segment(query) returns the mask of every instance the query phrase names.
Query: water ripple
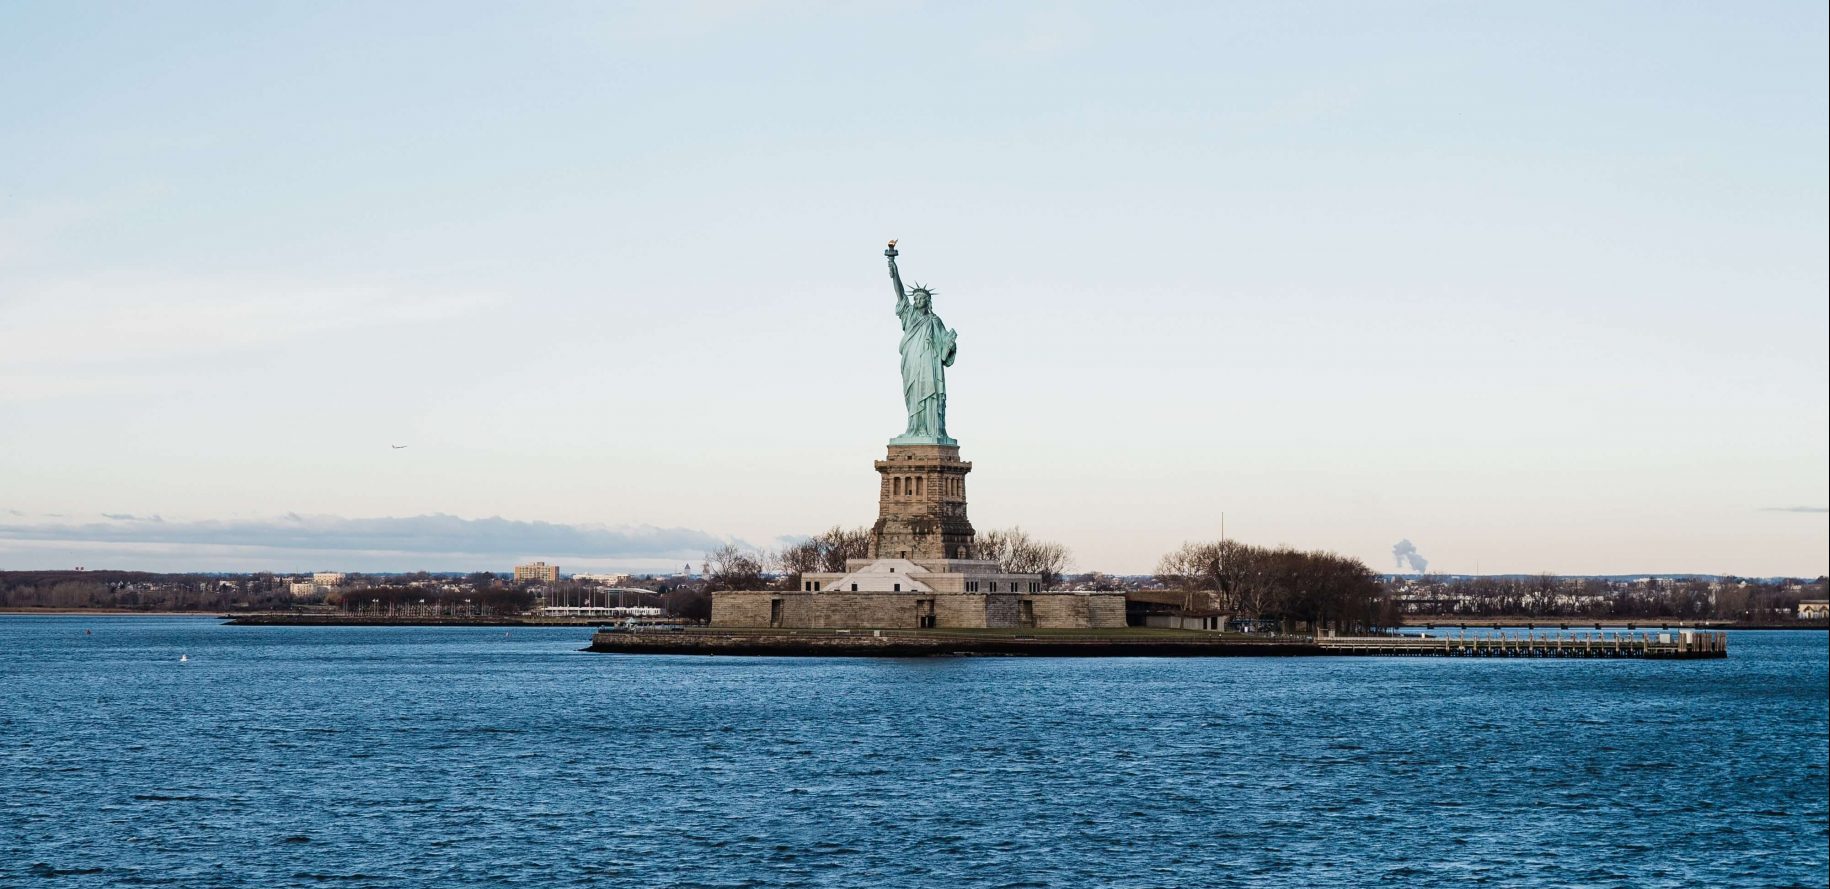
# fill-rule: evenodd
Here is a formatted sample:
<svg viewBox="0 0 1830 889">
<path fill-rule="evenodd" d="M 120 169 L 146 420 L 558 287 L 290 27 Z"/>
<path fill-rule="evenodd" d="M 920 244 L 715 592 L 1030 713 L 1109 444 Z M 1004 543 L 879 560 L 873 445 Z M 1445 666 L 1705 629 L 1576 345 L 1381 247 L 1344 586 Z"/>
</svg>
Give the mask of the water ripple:
<svg viewBox="0 0 1830 889">
<path fill-rule="evenodd" d="M 634 657 L 581 654 L 579 630 L 500 632 L 454 628 L 235 628 L 197 619 L 0 618 L 0 886 L 628 886 L 1191 887 L 1284 885 L 1559 886 L 1825 885 L 1827 828 L 1826 651 L 1823 633 L 1735 633 L 1730 661 L 1675 664 L 1577 661 L 952 659 L 888 661 Z"/>
</svg>

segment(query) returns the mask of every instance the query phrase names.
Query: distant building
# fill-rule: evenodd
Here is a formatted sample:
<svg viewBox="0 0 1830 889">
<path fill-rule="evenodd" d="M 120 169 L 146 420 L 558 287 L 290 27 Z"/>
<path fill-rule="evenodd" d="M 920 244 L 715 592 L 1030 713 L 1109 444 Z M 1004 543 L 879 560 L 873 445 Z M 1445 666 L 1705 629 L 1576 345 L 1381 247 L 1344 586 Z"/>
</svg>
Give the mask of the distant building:
<svg viewBox="0 0 1830 889">
<path fill-rule="evenodd" d="M 1830 600 L 1818 599 L 1814 600 L 1801 600 L 1797 607 L 1797 618 L 1802 619 L 1823 619 L 1830 616 Z"/>
<path fill-rule="evenodd" d="M 549 565 L 542 560 L 530 563 L 516 565 L 513 570 L 515 583 L 533 582 L 550 583 L 556 583 L 559 578 L 559 565 Z"/>
<path fill-rule="evenodd" d="M 345 574 L 340 572 L 315 572 L 312 578 L 312 583 L 318 586 L 331 588 L 343 586 L 346 578 Z"/>
<path fill-rule="evenodd" d="M 626 573 L 616 573 L 614 574 L 574 574 L 572 579 L 592 583 L 602 586 L 617 587 L 626 587 L 631 581 L 631 575 Z"/>
<path fill-rule="evenodd" d="M 540 613 L 547 616 L 599 617 L 646 619 L 651 620 L 662 618 L 665 614 L 664 608 L 648 606 L 618 606 L 588 605 L 578 606 L 544 605 L 537 608 Z"/>
<path fill-rule="evenodd" d="M 307 581 L 296 581 L 290 583 L 289 588 L 290 594 L 294 597 L 309 597 L 317 595 L 319 591 L 318 587 L 315 583 Z"/>
<path fill-rule="evenodd" d="M 1145 616 L 1143 625 L 1148 627 L 1211 631 L 1223 631 L 1227 629 L 1230 615 L 1218 612 L 1199 610 L 1185 610 L 1178 613 L 1168 614 L 1149 614 Z"/>
</svg>

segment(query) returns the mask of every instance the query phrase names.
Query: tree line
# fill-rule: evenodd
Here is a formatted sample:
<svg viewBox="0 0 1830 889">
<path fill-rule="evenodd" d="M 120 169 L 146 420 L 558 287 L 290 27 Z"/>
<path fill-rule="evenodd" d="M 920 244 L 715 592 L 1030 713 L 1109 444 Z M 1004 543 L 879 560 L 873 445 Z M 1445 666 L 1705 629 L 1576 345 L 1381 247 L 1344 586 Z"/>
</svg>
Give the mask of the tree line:
<svg viewBox="0 0 1830 889">
<path fill-rule="evenodd" d="M 1652 578 L 1633 580 L 1541 574 L 1524 576 L 1445 577 L 1429 575 L 1412 578 L 1394 578 L 1387 582 L 1407 613 L 1429 615 L 1573 617 L 1582 618 L 1658 618 L 1763 622 L 1793 620 L 1799 600 L 1825 597 L 1825 580 L 1769 582 L 1736 578 Z"/>
<path fill-rule="evenodd" d="M 1189 542 L 1160 558 L 1155 577 L 1170 589 L 1204 597 L 1208 610 L 1312 627 L 1349 631 L 1397 625 L 1399 616 L 1378 576 L 1360 560 L 1330 552 L 1301 550 L 1286 546 L 1264 547 L 1230 541 Z"/>
<path fill-rule="evenodd" d="M 829 530 L 778 550 L 753 549 L 727 544 L 704 554 L 702 574 L 707 579 L 707 591 L 736 590 L 799 589 L 804 573 L 846 573 L 848 561 L 869 558 L 870 533 L 868 528 L 835 526 Z M 1062 544 L 1036 539 L 1018 527 L 989 531 L 976 537 L 972 558 L 997 562 L 1001 573 L 1041 575 L 1043 583 L 1049 587 L 1058 586 L 1071 562 L 1071 552 Z"/>
<path fill-rule="evenodd" d="M 0 571 L 0 607 L 27 608 L 89 608 L 158 611 L 287 610 L 301 601 L 291 594 L 290 578 L 269 572 L 231 575 L 216 574 L 65 570 L 61 571 Z M 458 580 L 422 572 L 380 576 L 346 573 L 343 587 L 328 592 L 322 603 L 348 610 L 421 604 L 419 600 L 455 609 L 466 598 L 483 613 L 506 613 L 524 609 L 532 594 L 509 587 L 498 575 L 479 571 Z"/>
<path fill-rule="evenodd" d="M 290 593 L 285 579 L 267 572 L 243 575 L 172 574 L 124 571 L 65 571 L 0 571 L 0 607 L 89 608 L 165 611 L 216 611 L 234 608 L 268 609 L 290 607 Z"/>
</svg>

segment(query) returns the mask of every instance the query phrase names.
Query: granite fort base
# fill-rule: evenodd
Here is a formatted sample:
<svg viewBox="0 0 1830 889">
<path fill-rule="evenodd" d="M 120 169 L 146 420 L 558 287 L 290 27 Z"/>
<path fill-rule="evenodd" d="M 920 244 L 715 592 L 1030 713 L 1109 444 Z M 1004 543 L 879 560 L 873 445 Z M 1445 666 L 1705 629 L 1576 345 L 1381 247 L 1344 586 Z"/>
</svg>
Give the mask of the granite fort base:
<svg viewBox="0 0 1830 889">
<path fill-rule="evenodd" d="M 1023 628 L 1056 629 L 1121 628 L 1126 625 L 1123 594 L 1062 592 L 1016 593 L 944 593 L 748 591 L 716 593 L 714 597 L 712 623 L 718 627 L 901 629 L 944 628 Z"/>
</svg>

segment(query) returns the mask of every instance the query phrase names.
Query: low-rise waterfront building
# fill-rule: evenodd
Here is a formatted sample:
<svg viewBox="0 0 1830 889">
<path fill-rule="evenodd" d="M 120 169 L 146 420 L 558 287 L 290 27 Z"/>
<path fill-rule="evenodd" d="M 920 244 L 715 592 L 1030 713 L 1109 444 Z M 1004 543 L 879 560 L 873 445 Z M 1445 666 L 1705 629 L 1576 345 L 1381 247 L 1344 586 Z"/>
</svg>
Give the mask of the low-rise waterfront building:
<svg viewBox="0 0 1830 889">
<path fill-rule="evenodd" d="M 1040 575 L 1002 573 L 996 562 L 959 559 L 912 560 L 899 558 L 849 560 L 847 573 L 804 574 L 801 590 L 715 592 L 712 619 L 714 626 L 814 628 L 1117 628 L 1125 626 L 1125 603 L 1123 593 L 1044 590 Z"/>
<path fill-rule="evenodd" d="M 1163 614 L 1149 614 L 1144 617 L 1143 626 L 1154 628 L 1183 629 L 1217 632 L 1228 630 L 1228 614 L 1218 612 L 1196 611 Z"/>
<path fill-rule="evenodd" d="M 550 617 L 600 617 L 616 619 L 621 618 L 641 620 L 657 620 L 665 616 L 664 608 L 649 606 L 560 605 L 559 605 L 547 605 L 539 609 L 540 615 Z"/>
</svg>

